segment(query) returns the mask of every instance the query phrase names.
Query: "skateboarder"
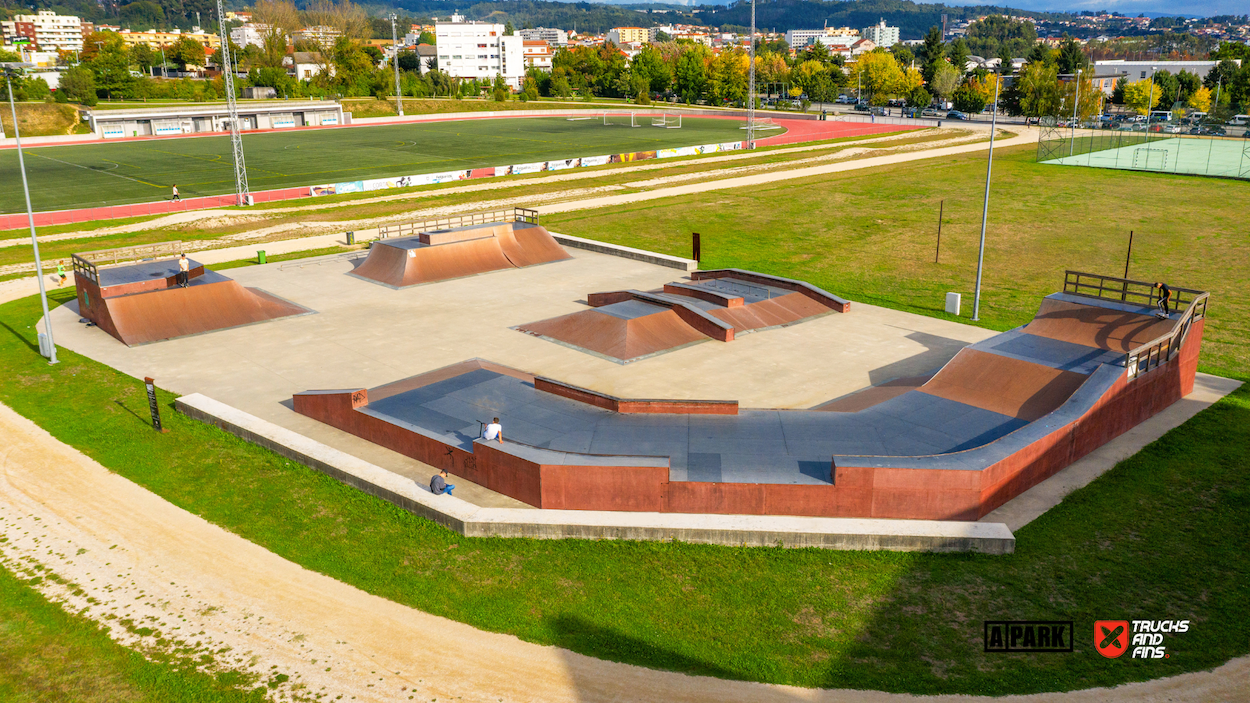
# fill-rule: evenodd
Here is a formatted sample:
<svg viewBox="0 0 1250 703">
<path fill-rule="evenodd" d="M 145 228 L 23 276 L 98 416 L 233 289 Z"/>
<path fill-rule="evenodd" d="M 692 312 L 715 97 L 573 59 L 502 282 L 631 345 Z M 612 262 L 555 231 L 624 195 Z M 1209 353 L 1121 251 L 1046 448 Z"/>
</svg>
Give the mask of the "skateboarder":
<svg viewBox="0 0 1250 703">
<path fill-rule="evenodd" d="M 1157 304 L 1159 311 L 1159 316 L 1166 318 L 1169 314 L 1168 304 L 1171 298 L 1171 291 L 1168 285 L 1162 282 L 1156 282 L 1153 287 L 1159 291 L 1158 296 Z"/>
<path fill-rule="evenodd" d="M 176 280 L 178 284 L 183 288 L 188 288 L 189 270 L 189 261 L 184 253 L 182 253 L 178 261 L 179 269 Z"/>
<path fill-rule="evenodd" d="M 430 490 L 435 495 L 440 495 L 444 494 L 451 495 L 456 485 L 446 483 L 447 473 L 446 469 L 440 469 L 439 473 L 433 476 L 430 482 Z"/>
<path fill-rule="evenodd" d="M 486 425 L 482 435 L 483 439 L 490 441 L 497 441 L 502 444 L 502 429 L 499 423 L 499 417 L 494 417 L 492 422 Z"/>
</svg>

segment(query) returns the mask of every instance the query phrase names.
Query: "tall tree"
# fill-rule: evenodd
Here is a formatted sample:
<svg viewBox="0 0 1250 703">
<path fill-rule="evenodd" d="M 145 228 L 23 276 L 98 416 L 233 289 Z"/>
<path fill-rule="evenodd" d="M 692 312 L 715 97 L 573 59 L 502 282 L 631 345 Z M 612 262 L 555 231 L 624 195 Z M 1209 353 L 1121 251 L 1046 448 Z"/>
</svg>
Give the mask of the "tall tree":
<svg viewBox="0 0 1250 703">
<path fill-rule="evenodd" d="M 1159 92 L 1150 79 L 1144 79 L 1127 84 L 1124 89 L 1124 105 L 1142 115 L 1146 115 L 1160 102 Z"/>
<path fill-rule="evenodd" d="M 1019 108 L 1022 114 L 1031 117 L 1052 117 L 1058 114 L 1062 100 L 1059 86 L 1057 67 L 1052 64 L 1031 62 L 1017 78 L 1015 84 L 1020 93 Z"/>
<path fill-rule="evenodd" d="M 1061 45 L 1057 55 L 1058 74 L 1074 74 L 1088 69 L 1090 63 L 1081 46 L 1075 39 L 1068 37 Z"/>
<path fill-rule="evenodd" d="M 970 53 L 966 43 L 963 38 L 958 38 L 948 46 L 948 56 L 951 64 L 961 77 L 968 72 L 967 64 Z"/>
</svg>

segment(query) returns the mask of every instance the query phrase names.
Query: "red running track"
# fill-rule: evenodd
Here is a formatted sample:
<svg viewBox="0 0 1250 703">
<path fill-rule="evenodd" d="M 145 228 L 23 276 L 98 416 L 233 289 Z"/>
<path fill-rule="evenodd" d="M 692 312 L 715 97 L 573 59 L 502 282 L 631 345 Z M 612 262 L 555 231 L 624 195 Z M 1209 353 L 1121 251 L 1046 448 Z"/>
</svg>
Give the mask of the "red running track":
<svg viewBox="0 0 1250 703">
<path fill-rule="evenodd" d="M 167 200 L 89 208 L 39 212 L 34 214 L 34 225 L 38 227 L 133 217 L 158 215 L 236 205 L 236 196 L 232 194 L 186 198 L 176 202 Z M 757 139 L 757 145 L 771 146 L 909 130 L 916 128 L 907 126 L 811 120 L 783 119 L 774 120 L 787 129 L 785 134 Z M 251 192 L 255 204 L 310 197 L 309 185 Z M 20 229 L 28 225 L 26 213 L 0 214 L 0 230 Z M 374 126 L 382 124 L 418 124 L 445 119 L 435 118 L 418 122 L 395 122 L 319 127 L 291 128 L 300 130 L 315 129 L 339 129 Z M 521 115 L 513 117 L 459 117 L 446 119 L 518 119 L 543 115 Z M 115 141 L 187 138 L 192 135 L 158 137 L 133 137 Z M 699 115 L 716 119 L 742 119 L 736 116 Z M 222 136 L 216 133 L 202 136 Z M 291 131 L 287 130 L 258 130 L 263 131 Z M 97 140 L 88 143 L 102 143 Z"/>
</svg>

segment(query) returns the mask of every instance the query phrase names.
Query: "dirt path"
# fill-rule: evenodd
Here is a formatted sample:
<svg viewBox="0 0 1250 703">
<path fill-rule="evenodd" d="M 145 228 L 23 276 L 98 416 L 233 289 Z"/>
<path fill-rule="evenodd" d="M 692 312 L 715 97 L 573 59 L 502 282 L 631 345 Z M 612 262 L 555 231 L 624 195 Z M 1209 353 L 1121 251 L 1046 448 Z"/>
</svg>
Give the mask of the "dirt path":
<svg viewBox="0 0 1250 703">
<path fill-rule="evenodd" d="M 557 648 L 528 644 L 510 636 L 484 632 L 381 599 L 302 568 L 182 510 L 105 469 L 0 404 L 0 534 L 0 560 L 9 569 L 28 576 L 37 565 L 46 569 L 37 588 L 52 600 L 110 626 L 114 639 L 141 650 L 156 647 L 160 637 L 212 654 L 218 666 L 252 671 L 260 682 L 276 682 L 273 700 L 353 698 L 358 701 L 432 700 L 501 701 L 907 701 L 916 697 L 854 691 L 818 691 L 687 676 L 600 661 Z M 1244 701 L 1250 674 L 1249 657 L 1232 661 L 1216 671 L 1075 694 L 1013 697 L 1014 701 Z M 973 698 L 958 696 L 923 700 L 965 701 Z M 58 585 L 48 574 L 55 574 L 72 585 Z"/>
</svg>

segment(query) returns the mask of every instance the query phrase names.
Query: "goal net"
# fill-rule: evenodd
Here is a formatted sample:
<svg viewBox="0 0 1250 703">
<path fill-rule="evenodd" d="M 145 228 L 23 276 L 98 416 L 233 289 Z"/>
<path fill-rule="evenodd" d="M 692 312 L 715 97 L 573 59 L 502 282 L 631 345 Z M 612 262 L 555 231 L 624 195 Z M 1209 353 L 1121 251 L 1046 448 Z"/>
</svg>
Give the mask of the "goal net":
<svg viewBox="0 0 1250 703">
<path fill-rule="evenodd" d="M 639 127 L 637 120 L 636 113 L 613 113 L 605 112 L 603 115 L 603 124 L 606 126 L 620 126 Z"/>
<path fill-rule="evenodd" d="M 652 122 L 652 127 L 675 128 L 681 128 L 681 114 L 675 115 L 661 115 L 653 117 Z"/>
<path fill-rule="evenodd" d="M 1165 149 L 1144 147 L 1139 147 L 1134 150 L 1133 155 L 1133 168 L 1138 169 L 1155 170 L 1167 168 L 1169 150 Z"/>
<path fill-rule="evenodd" d="M 748 124 L 744 124 L 740 129 L 747 129 L 750 127 L 757 131 L 767 130 L 782 129 L 781 125 L 776 124 L 774 120 L 770 118 L 758 118 Z"/>
</svg>

